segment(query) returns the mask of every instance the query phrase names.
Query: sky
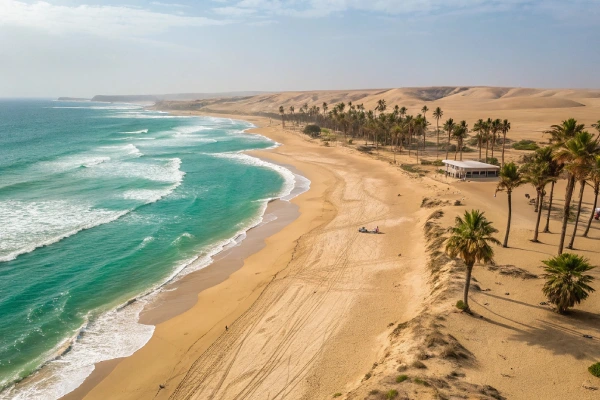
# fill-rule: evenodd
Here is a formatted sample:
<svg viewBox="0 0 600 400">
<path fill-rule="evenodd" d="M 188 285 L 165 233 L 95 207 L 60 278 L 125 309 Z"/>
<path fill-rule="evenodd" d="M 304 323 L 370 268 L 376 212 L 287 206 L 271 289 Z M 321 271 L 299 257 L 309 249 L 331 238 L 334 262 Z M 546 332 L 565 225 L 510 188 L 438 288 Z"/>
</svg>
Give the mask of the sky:
<svg viewBox="0 0 600 400">
<path fill-rule="evenodd" d="M 600 0 L 208 0 L 118 1 L 86 0 L 0 0 L 0 97 L 43 97 L 66 96 L 90 97 L 96 94 L 153 94 L 203 92 L 389 88 L 396 87 L 472 85 L 553 88 L 600 88 Z"/>
</svg>

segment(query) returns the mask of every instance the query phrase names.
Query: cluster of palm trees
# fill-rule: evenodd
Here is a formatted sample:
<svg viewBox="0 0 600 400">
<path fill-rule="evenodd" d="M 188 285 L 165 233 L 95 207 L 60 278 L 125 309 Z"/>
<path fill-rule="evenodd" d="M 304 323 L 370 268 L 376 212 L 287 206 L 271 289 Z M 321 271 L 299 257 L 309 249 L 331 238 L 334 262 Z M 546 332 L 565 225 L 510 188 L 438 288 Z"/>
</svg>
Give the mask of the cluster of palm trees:
<svg viewBox="0 0 600 400">
<path fill-rule="evenodd" d="M 395 106 L 389 110 L 385 99 L 379 99 L 374 110 L 366 110 L 363 104 L 357 104 L 340 102 L 331 107 L 325 101 L 321 107 L 315 105 L 311 106 L 307 103 L 303 104 L 297 113 L 294 106 L 290 106 L 287 110 L 282 106 L 278 107 L 284 128 L 286 119 L 296 126 L 305 123 L 313 123 L 324 127 L 343 132 L 345 140 L 349 134 L 353 138 L 363 138 L 366 145 L 370 139 L 376 148 L 380 146 L 390 146 L 395 155 L 398 150 L 408 149 L 409 157 L 414 149 L 418 163 L 420 154 L 424 152 L 427 144 L 426 139 L 430 123 L 427 119 L 427 114 L 430 110 L 426 104 L 416 116 L 410 115 L 406 107 Z M 479 148 L 479 159 L 482 159 L 482 149 L 485 144 L 485 159 L 489 160 L 488 154 L 491 148 L 491 157 L 494 158 L 494 149 L 499 141 L 502 133 L 502 164 L 504 164 L 504 158 L 506 135 L 511 128 L 510 121 L 489 118 L 485 121 L 481 119 L 475 123 L 472 130 L 475 134 Z M 459 153 L 462 160 L 465 141 L 469 136 L 470 130 L 466 121 L 455 122 L 451 117 L 440 125 L 444 112 L 439 106 L 433 110 L 432 116 L 436 123 L 436 160 L 439 156 L 440 142 L 440 134 L 443 130 L 447 135 L 447 140 L 444 146 L 446 151 L 446 159 L 448 159 L 452 141 L 456 142 L 454 153 L 454 160 Z"/>
<path fill-rule="evenodd" d="M 550 185 L 549 201 L 545 228 L 542 232 L 549 233 L 549 224 L 555 184 L 561 176 L 566 175 L 567 182 L 560 237 L 558 248 L 558 255 L 563 253 L 569 219 L 573 216 L 571 212 L 573 196 L 577 183 L 579 186 L 579 195 L 577 203 L 573 230 L 567 248 L 572 250 L 577 234 L 582 207 L 583 194 L 587 185 L 591 186 L 594 192 L 594 205 L 588 218 L 586 228 L 582 236 L 587 237 L 593 220 L 600 190 L 600 144 L 599 137 L 585 130 L 585 124 L 579 124 L 575 119 L 568 119 L 557 125 L 553 125 L 546 133 L 550 136 L 550 144 L 546 147 L 540 148 L 533 154 L 525 157 L 525 163 L 519 168 L 512 162 L 504 165 L 500 171 L 500 178 L 497 190 L 506 190 L 508 197 L 508 220 L 505 238 L 503 246 L 507 248 L 510 228 L 511 214 L 511 193 L 517 187 L 528 182 L 536 191 L 535 209 L 537 216 L 532 242 L 538 242 L 539 230 L 546 192 L 546 188 Z M 600 132 L 600 121 L 592 126 Z"/>
<path fill-rule="evenodd" d="M 456 217 L 455 226 L 451 228 L 451 235 L 446 241 L 445 250 L 449 257 L 462 259 L 466 267 L 466 273 L 463 300 L 457 303 L 457 307 L 465 311 L 470 312 L 468 297 L 473 267 L 476 262 L 493 263 L 494 251 L 491 245 L 500 243 L 493 235 L 498 232 L 480 210 L 465 211 L 464 217 Z M 573 254 L 565 253 L 544 261 L 546 282 L 541 290 L 551 303 L 555 305 L 558 312 L 562 314 L 575 305 L 588 298 L 590 293 L 596 291 L 588 284 L 593 281 L 593 277 L 584 273 L 594 268 L 586 258 Z"/>
</svg>

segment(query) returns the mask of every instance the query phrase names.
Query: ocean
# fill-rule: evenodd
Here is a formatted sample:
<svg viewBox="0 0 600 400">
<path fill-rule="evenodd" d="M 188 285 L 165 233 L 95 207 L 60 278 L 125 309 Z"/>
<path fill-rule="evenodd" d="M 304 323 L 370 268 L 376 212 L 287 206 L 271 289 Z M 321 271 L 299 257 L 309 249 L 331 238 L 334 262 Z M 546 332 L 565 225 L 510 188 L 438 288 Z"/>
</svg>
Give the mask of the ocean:
<svg viewBox="0 0 600 400">
<path fill-rule="evenodd" d="M 245 150 L 270 148 L 278 144 L 262 136 L 244 133 L 253 126 L 247 122 L 211 117 L 182 117 L 145 109 L 139 105 L 41 100 L 0 100 L 0 389 L 0 399 L 55 399 L 75 389 L 93 370 L 95 362 L 132 355 L 151 338 L 154 327 L 137 323 L 139 313 L 165 283 L 211 264 L 211 257 L 226 247 L 240 243 L 248 229 L 261 223 L 268 201 L 275 198 L 287 200 L 309 185 L 308 181 L 285 168 L 244 154 Z"/>
</svg>

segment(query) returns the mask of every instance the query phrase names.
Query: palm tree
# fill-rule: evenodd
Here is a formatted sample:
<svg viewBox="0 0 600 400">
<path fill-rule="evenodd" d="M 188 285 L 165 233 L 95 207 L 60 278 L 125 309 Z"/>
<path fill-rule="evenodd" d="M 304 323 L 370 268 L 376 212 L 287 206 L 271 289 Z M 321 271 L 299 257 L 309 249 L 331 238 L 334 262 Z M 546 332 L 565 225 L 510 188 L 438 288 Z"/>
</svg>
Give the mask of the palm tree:
<svg viewBox="0 0 600 400">
<path fill-rule="evenodd" d="M 383 113 L 386 109 L 387 107 L 385 99 L 381 99 L 377 101 L 377 105 L 375 109 L 375 110 L 381 112 L 379 113 Z"/>
<path fill-rule="evenodd" d="M 485 133 L 484 137 L 486 144 L 486 164 L 489 160 L 488 158 L 489 142 L 490 134 L 492 127 L 492 125 L 493 121 L 489 118 L 488 118 L 484 125 Z"/>
<path fill-rule="evenodd" d="M 523 183 L 523 178 L 516 165 L 512 162 L 511 162 L 504 165 L 500 170 L 500 179 L 496 191 L 501 191 L 506 190 L 508 198 L 508 218 L 505 238 L 503 244 L 504 249 L 508 247 L 508 241 L 511 223 L 512 211 L 512 191 Z"/>
<path fill-rule="evenodd" d="M 577 132 L 574 137 L 564 142 L 563 147 L 558 150 L 555 154 L 555 160 L 561 163 L 565 164 L 565 168 L 568 172 L 567 185 L 565 196 L 564 208 L 561 235 L 558 250 L 559 256 L 563 252 L 567 226 L 570 214 L 570 209 L 573 191 L 577 180 L 582 180 L 590 170 L 599 152 L 599 146 L 598 139 L 586 131 Z"/>
<path fill-rule="evenodd" d="M 546 281 L 542 289 L 543 293 L 547 296 L 550 302 L 556 306 L 559 313 L 564 314 L 570 308 L 588 298 L 589 293 L 596 291 L 589 284 L 594 280 L 593 276 L 583 274 L 596 267 L 590 265 L 588 260 L 584 257 L 569 253 L 565 253 L 548 260 L 544 260 L 546 275 L 545 274 Z"/>
<path fill-rule="evenodd" d="M 426 139 L 427 125 L 429 125 L 427 122 L 426 114 L 429 110 L 430 109 L 426 106 L 428 105 L 424 105 L 421 110 L 423 117 L 424 123 L 423 138 L 423 154 L 425 151 L 426 143 Z"/>
<path fill-rule="evenodd" d="M 293 105 L 289 107 L 289 110 L 291 115 L 292 121 L 294 120 L 295 116 L 294 112 L 295 110 L 294 106 Z"/>
<path fill-rule="evenodd" d="M 284 118 L 285 110 L 283 106 L 280 106 L 279 109 L 279 113 L 281 114 L 282 122 L 282 128 L 285 129 L 285 123 Z"/>
<path fill-rule="evenodd" d="M 501 130 L 502 122 L 500 119 L 496 119 L 494 120 L 493 120 L 491 125 L 492 139 L 491 153 L 491 157 L 494 158 L 494 149 L 496 144 L 496 140 L 498 132 L 499 131 Z"/>
<path fill-rule="evenodd" d="M 536 206 L 537 218 L 534 233 L 533 242 L 538 242 L 539 228 L 543 206 L 543 202 L 545 194 L 545 188 L 547 184 L 556 180 L 556 178 L 550 175 L 549 171 L 550 169 L 549 163 L 552 159 L 553 154 L 551 147 L 546 147 L 537 150 L 531 160 L 523 166 L 522 171 L 524 181 L 530 183 L 536 191 L 537 195 L 537 201 Z"/>
<path fill-rule="evenodd" d="M 453 135 L 457 142 L 457 151 L 460 150 L 460 161 L 462 161 L 462 156 L 464 144 L 464 140 L 468 135 L 468 125 L 465 120 L 456 125 L 453 131 Z M 456 151 L 455 153 L 455 161 L 456 159 Z"/>
<path fill-rule="evenodd" d="M 443 127 L 447 132 L 448 134 L 448 139 L 446 147 L 446 161 L 448 158 L 449 151 L 451 136 L 452 131 L 453 133 L 454 128 L 456 125 L 453 119 L 449 118 L 445 123 Z"/>
<path fill-rule="evenodd" d="M 483 134 L 485 130 L 485 122 L 481 119 L 480 119 L 474 124 L 473 128 L 473 132 L 477 132 L 476 137 L 478 141 L 479 156 L 478 160 L 481 161 L 482 159 L 482 150 Z"/>
<path fill-rule="evenodd" d="M 550 142 L 555 144 L 560 145 L 564 143 L 568 140 L 574 137 L 578 133 L 584 131 L 586 125 L 582 124 L 578 124 L 575 119 L 571 118 L 572 119 L 565 120 L 559 125 L 552 125 L 550 130 L 543 132 L 547 134 L 551 135 Z"/>
<path fill-rule="evenodd" d="M 599 120 L 594 124 L 592 124 L 592 128 L 593 126 L 600 134 L 600 120 Z"/>
<path fill-rule="evenodd" d="M 465 211 L 464 217 L 456 216 L 455 225 L 451 231 L 451 235 L 446 242 L 445 251 L 451 258 L 459 257 L 466 263 L 466 278 L 463 296 L 464 310 L 469 312 L 468 297 L 473 266 L 477 262 L 490 262 L 493 260 L 494 252 L 490 244 L 501 244 L 493 235 L 499 231 L 492 226 L 492 223 L 485 218 L 484 213 L 477 210 Z"/>
<path fill-rule="evenodd" d="M 322 105 L 323 111 L 323 112 L 324 117 L 327 113 L 328 109 L 328 104 L 325 102 L 324 101 Z"/>
<path fill-rule="evenodd" d="M 597 156 L 594 165 L 593 165 L 589 175 L 589 180 L 593 183 L 594 195 L 594 204 L 588 222 L 586 229 L 583 235 L 584 237 L 588 237 L 588 236 L 598 203 L 598 198 L 600 191 L 600 156 Z"/>
<path fill-rule="evenodd" d="M 439 121 L 442 117 L 443 116 L 443 112 L 441 108 L 437 107 L 433 112 L 433 116 L 436 120 L 436 127 L 437 139 L 436 156 L 436 160 L 438 159 L 439 147 Z"/>
<path fill-rule="evenodd" d="M 550 147 L 552 149 L 551 153 L 552 157 L 548 162 L 549 171 L 548 169 L 549 176 L 553 177 L 554 179 L 551 183 L 551 188 L 549 197 L 549 201 L 548 210 L 547 214 L 545 227 L 543 231 L 545 233 L 550 233 L 549 225 L 552 207 L 553 201 L 553 194 L 555 186 L 556 181 L 562 173 L 564 166 L 564 164 L 557 161 L 554 157 L 554 148 Z"/>
<path fill-rule="evenodd" d="M 506 136 L 508 132 L 511 128 L 511 126 L 510 122 L 506 119 L 505 118 L 502 122 L 502 123 L 500 128 L 503 134 L 502 153 L 501 165 L 503 166 L 505 162 L 505 150 Z"/>
<path fill-rule="evenodd" d="M 400 108 L 399 113 L 402 118 L 406 116 L 407 112 L 407 108 L 403 106 L 403 107 Z"/>
</svg>

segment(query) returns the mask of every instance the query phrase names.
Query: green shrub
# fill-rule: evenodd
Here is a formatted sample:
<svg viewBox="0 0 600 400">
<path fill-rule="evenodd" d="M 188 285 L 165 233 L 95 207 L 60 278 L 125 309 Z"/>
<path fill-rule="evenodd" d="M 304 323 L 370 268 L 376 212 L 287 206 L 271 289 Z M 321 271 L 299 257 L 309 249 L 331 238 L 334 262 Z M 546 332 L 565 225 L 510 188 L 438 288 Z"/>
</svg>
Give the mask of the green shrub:
<svg viewBox="0 0 600 400">
<path fill-rule="evenodd" d="M 415 378 L 414 380 L 413 378 L 413 382 L 416 384 L 422 385 L 425 386 L 429 386 L 429 383 L 419 378 Z"/>
<path fill-rule="evenodd" d="M 432 165 L 437 166 L 444 166 L 444 162 L 443 164 L 442 160 L 436 160 L 432 162 Z"/>
<path fill-rule="evenodd" d="M 588 371 L 593 375 L 597 377 L 600 377 L 600 362 L 599 362 L 592 365 L 588 368 Z"/>
<path fill-rule="evenodd" d="M 331 133 L 330 129 L 326 128 L 321 128 L 321 132 L 325 134 L 329 134 Z"/>
<path fill-rule="evenodd" d="M 486 162 L 489 164 L 495 165 L 499 166 L 500 164 L 497 158 L 495 157 L 488 157 Z"/>
<path fill-rule="evenodd" d="M 333 398 L 341 397 L 342 395 L 342 393 L 338 393 L 340 392 L 336 393 L 333 395 Z"/>
<path fill-rule="evenodd" d="M 457 300 L 456 307 L 461 310 L 465 310 L 466 308 L 466 304 L 462 301 L 464 300 L 459 300 L 458 302 Z"/>
<path fill-rule="evenodd" d="M 539 147 L 535 141 L 531 140 L 522 140 L 520 141 L 512 144 L 513 149 L 520 150 L 537 150 Z"/>
<path fill-rule="evenodd" d="M 408 376 L 406 375 L 399 375 L 398 377 L 397 375 L 396 382 L 399 383 L 403 382 L 408 379 Z"/>
<path fill-rule="evenodd" d="M 329 141 L 325 141 L 325 146 L 329 147 Z"/>
<path fill-rule="evenodd" d="M 312 137 L 318 137 L 321 133 L 321 129 L 319 126 L 315 125 L 309 125 L 311 124 L 307 125 L 306 125 L 303 131 L 306 134 Z"/>
<path fill-rule="evenodd" d="M 353 140 L 351 139 L 349 139 L 348 142 L 348 144 L 352 145 L 353 144 Z"/>
<path fill-rule="evenodd" d="M 394 389 L 391 389 L 390 391 L 386 393 L 386 399 L 393 399 L 397 397 L 398 395 L 398 391 Z"/>
<path fill-rule="evenodd" d="M 375 395 L 379 393 L 379 390 L 375 389 L 372 390 L 368 393 L 371 395 Z"/>
<path fill-rule="evenodd" d="M 372 375 L 371 372 L 368 372 L 366 375 L 365 373 L 364 380 L 366 380 L 370 379 Z"/>
</svg>

